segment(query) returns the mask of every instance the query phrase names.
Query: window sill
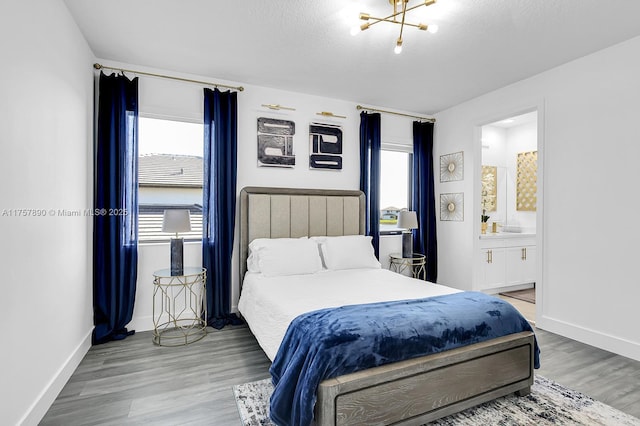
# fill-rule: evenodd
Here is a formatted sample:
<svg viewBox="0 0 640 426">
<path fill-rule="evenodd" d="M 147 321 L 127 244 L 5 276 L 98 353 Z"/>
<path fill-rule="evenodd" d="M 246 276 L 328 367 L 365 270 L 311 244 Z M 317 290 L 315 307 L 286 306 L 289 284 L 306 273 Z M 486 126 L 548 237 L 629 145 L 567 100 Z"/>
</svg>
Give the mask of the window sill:
<svg viewBox="0 0 640 426">
<path fill-rule="evenodd" d="M 138 245 L 151 245 L 156 244 L 154 245 L 163 244 L 168 244 L 170 243 L 170 239 L 160 239 L 158 240 L 148 240 L 138 241 Z M 183 239 L 184 244 L 185 243 L 201 243 L 203 239 L 195 239 L 189 238 L 191 239 Z"/>
</svg>

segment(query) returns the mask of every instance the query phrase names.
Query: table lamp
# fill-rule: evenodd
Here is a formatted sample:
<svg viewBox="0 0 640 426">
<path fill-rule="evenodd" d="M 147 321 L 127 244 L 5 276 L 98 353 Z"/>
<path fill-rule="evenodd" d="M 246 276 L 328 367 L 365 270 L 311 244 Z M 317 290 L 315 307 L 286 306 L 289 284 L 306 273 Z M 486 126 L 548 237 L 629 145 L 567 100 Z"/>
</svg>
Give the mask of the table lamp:
<svg viewBox="0 0 640 426">
<path fill-rule="evenodd" d="M 187 232 L 191 230 L 190 217 L 190 211 L 186 209 L 169 209 L 164 211 L 162 232 L 167 232 L 176 233 L 175 238 L 171 238 L 170 250 L 171 256 L 171 275 L 182 275 L 184 270 L 183 265 L 183 238 L 178 237 L 178 232 Z"/>
<path fill-rule="evenodd" d="M 417 213 L 414 211 L 403 210 L 399 212 L 398 225 L 397 223 L 398 228 L 405 229 L 402 233 L 402 258 L 409 258 L 413 257 L 413 247 L 412 230 L 418 228 Z"/>
</svg>

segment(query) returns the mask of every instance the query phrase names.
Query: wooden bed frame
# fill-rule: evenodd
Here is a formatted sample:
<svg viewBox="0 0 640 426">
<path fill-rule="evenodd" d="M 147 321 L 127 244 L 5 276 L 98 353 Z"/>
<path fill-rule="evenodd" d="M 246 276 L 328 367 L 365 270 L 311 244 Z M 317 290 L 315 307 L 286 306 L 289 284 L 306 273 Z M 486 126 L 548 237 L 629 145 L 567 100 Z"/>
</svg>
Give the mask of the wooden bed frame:
<svg viewBox="0 0 640 426">
<path fill-rule="evenodd" d="M 440 353 L 385 365 L 326 380 L 319 384 L 314 420 L 318 426 L 339 425 L 420 425 L 514 392 L 520 395 L 528 394 L 534 378 L 534 336 L 532 332 L 522 332 Z M 240 192 L 240 278 L 244 277 L 249 243 L 256 238 L 277 238 L 311 236 L 364 234 L 365 200 L 361 191 L 247 187 Z"/>
</svg>

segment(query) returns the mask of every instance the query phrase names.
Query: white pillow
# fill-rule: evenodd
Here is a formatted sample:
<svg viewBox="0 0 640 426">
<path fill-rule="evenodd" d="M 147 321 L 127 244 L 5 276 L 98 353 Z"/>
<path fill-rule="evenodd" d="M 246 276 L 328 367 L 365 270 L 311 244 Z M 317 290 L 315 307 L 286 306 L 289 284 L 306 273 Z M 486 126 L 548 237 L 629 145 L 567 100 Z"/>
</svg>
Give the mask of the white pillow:
<svg viewBox="0 0 640 426">
<path fill-rule="evenodd" d="M 317 243 L 308 239 L 307 237 L 299 238 L 257 239 L 251 242 L 249 246 L 249 250 L 250 254 L 247 260 L 247 266 L 249 271 L 254 272 L 259 272 L 267 276 L 276 276 L 302 274 L 309 274 L 317 272 L 322 269 L 322 264 L 319 253 Z"/>
<path fill-rule="evenodd" d="M 268 247 L 279 243 L 273 243 L 273 241 L 280 240 L 284 240 L 286 239 L 277 239 L 259 238 L 253 240 L 248 246 L 247 269 L 250 272 L 259 273 L 261 272 L 259 262 L 259 250 L 264 247 Z M 288 238 L 287 240 L 297 240 L 297 238 Z"/>
<path fill-rule="evenodd" d="M 354 235 L 348 236 L 320 237 L 312 237 L 311 239 L 316 241 L 320 244 L 324 262 L 327 269 L 332 270 L 367 268 L 379 269 L 382 266 L 375 256 L 371 236 Z"/>
</svg>

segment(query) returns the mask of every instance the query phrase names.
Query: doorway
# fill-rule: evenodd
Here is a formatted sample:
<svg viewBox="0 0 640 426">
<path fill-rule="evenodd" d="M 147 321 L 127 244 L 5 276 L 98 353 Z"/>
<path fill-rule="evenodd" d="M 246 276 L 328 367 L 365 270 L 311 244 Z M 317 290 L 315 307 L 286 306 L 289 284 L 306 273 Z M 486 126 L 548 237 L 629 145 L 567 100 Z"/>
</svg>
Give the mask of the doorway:
<svg viewBox="0 0 640 426">
<path fill-rule="evenodd" d="M 538 159 L 539 143 L 538 110 L 517 114 L 481 125 L 481 167 L 480 176 L 481 186 L 479 216 L 481 222 L 479 240 L 479 290 L 494 294 L 510 302 L 531 322 L 535 324 L 538 279 L 540 257 L 537 242 L 539 209 L 541 205 L 538 201 L 538 187 L 539 165 Z"/>
</svg>

